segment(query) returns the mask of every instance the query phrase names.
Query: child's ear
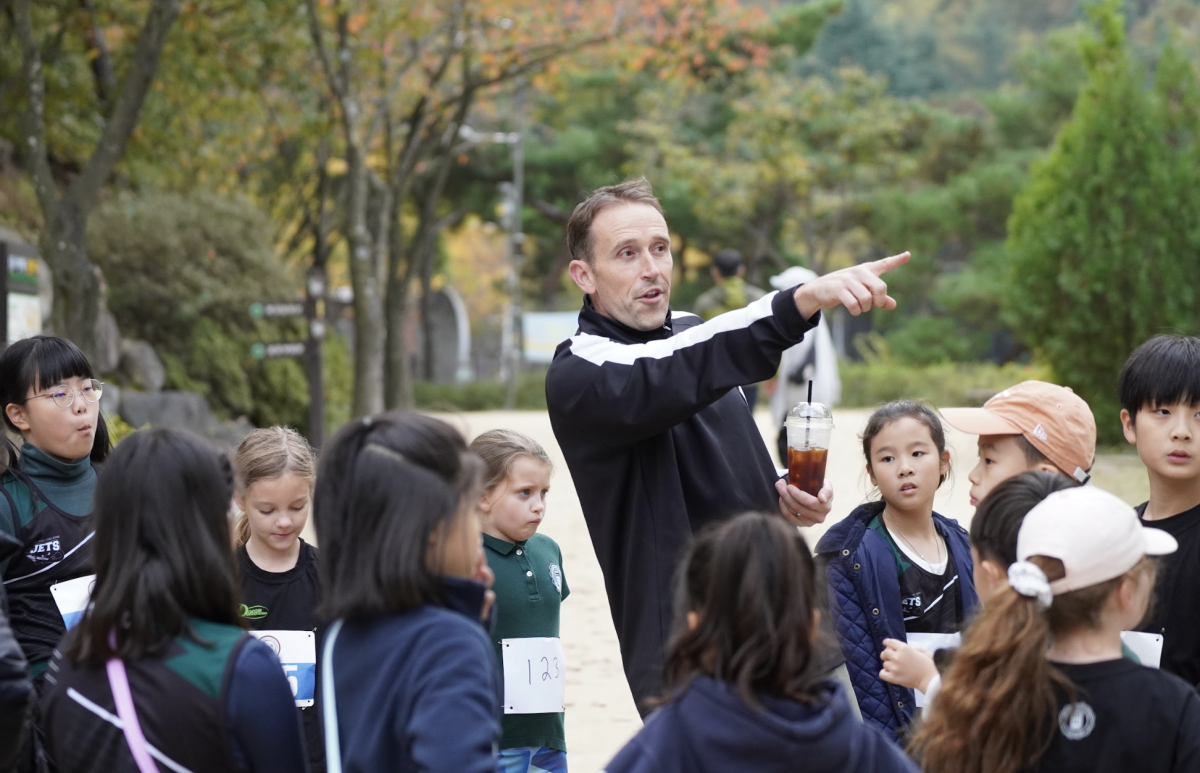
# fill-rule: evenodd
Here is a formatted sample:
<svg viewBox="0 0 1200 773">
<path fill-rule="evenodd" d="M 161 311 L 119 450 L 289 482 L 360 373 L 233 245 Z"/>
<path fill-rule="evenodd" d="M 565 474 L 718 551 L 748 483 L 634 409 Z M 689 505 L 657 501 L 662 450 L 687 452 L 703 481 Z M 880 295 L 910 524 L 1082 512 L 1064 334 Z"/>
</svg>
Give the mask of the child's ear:
<svg viewBox="0 0 1200 773">
<path fill-rule="evenodd" d="M 871 482 L 872 486 L 879 486 L 874 475 L 872 467 L 870 463 L 866 463 L 866 471 Z"/>
<path fill-rule="evenodd" d="M 1128 410 L 1122 409 L 1120 415 L 1124 436 L 1128 443 L 1136 445 L 1136 430 L 1133 417 Z"/>
<path fill-rule="evenodd" d="M 490 501 L 486 494 L 480 496 L 477 506 L 479 511 L 480 511 L 484 514 L 489 514 L 492 507 L 492 502 Z"/>
<path fill-rule="evenodd" d="M 814 608 L 812 612 L 812 616 L 810 634 L 810 642 L 815 642 L 820 634 L 820 624 L 822 617 L 821 612 L 819 608 Z"/>
<path fill-rule="evenodd" d="M 698 627 L 701 618 L 698 612 L 694 611 L 690 611 L 686 613 L 686 624 L 689 631 L 693 631 Z"/>
<path fill-rule="evenodd" d="M 950 469 L 950 450 L 942 451 L 940 465 L 940 476 L 948 476 Z"/>
<path fill-rule="evenodd" d="M 1007 581 L 1007 570 L 991 559 L 982 559 L 980 565 L 992 586 L 996 587 L 999 583 Z"/>
<path fill-rule="evenodd" d="M 30 427 L 24 407 L 15 403 L 10 403 L 5 407 L 5 412 L 9 420 L 21 432 L 29 431 Z"/>
</svg>

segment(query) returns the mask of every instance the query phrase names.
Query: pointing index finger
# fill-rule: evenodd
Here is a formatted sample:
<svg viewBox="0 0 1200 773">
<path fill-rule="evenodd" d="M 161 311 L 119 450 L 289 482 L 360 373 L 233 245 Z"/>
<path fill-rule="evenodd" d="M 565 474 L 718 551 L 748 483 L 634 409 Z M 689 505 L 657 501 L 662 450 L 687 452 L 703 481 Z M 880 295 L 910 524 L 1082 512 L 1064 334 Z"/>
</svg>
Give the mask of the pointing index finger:
<svg viewBox="0 0 1200 773">
<path fill-rule="evenodd" d="M 908 262 L 911 256 L 910 252 L 906 251 L 903 253 L 868 263 L 866 267 L 878 276 L 895 269 Z"/>
</svg>

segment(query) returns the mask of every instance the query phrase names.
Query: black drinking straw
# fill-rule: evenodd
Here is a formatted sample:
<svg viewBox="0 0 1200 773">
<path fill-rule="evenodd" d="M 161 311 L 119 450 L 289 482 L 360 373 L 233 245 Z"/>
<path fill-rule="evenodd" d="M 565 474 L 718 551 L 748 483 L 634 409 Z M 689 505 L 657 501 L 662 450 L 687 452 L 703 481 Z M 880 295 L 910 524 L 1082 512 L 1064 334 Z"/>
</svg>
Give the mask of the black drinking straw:
<svg viewBox="0 0 1200 773">
<path fill-rule="evenodd" d="M 808 379 L 808 388 L 807 401 L 809 405 L 808 414 L 806 418 L 805 449 L 809 449 L 809 427 L 811 420 L 811 411 L 813 384 L 813 379 Z"/>
</svg>

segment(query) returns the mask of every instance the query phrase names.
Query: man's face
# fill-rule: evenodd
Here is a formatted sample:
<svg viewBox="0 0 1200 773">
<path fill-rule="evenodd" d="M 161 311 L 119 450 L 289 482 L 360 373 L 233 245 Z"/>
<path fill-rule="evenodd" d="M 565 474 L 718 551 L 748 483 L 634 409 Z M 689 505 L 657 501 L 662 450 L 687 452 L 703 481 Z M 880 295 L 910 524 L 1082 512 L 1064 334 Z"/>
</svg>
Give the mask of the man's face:
<svg viewBox="0 0 1200 773">
<path fill-rule="evenodd" d="M 665 322 L 669 304 L 672 262 L 669 233 L 663 216 L 649 204 L 626 203 L 608 207 L 595 216 L 591 227 L 592 261 L 573 260 L 570 265 L 571 277 L 582 290 L 589 295 L 597 311 L 636 330 L 649 331 L 661 327 Z"/>
<path fill-rule="evenodd" d="M 1015 435 L 985 435 L 978 438 L 978 450 L 979 460 L 968 477 L 971 484 L 970 495 L 970 503 L 974 508 L 997 484 L 1037 466 L 1031 466 Z"/>
</svg>

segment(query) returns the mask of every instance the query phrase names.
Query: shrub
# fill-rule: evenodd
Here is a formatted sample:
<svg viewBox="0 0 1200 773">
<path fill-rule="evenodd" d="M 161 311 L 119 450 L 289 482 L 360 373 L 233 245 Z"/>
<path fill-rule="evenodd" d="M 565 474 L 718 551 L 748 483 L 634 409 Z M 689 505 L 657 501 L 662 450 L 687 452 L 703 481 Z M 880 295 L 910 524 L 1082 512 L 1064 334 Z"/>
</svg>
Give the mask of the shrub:
<svg viewBox="0 0 1200 773">
<path fill-rule="evenodd" d="M 440 384 L 425 382 L 414 382 L 414 401 L 418 409 L 441 411 L 482 411 L 504 409 L 507 385 L 495 380 L 480 380 L 459 384 Z M 545 371 L 521 373 L 518 379 L 515 407 L 521 410 L 546 410 L 547 404 L 545 394 Z"/>
<path fill-rule="evenodd" d="M 250 302 L 298 297 L 301 287 L 292 270 L 275 259 L 270 240 L 275 230 L 269 219 L 242 200 L 201 192 L 184 197 L 176 194 L 122 195 L 102 205 L 89 221 L 88 252 L 103 270 L 109 287 L 109 305 L 125 336 L 145 340 L 154 346 L 164 364 L 167 388 L 199 392 L 207 398 L 216 415 L 227 418 L 245 416 L 259 427 L 279 423 L 306 428 L 308 391 L 302 364 L 293 360 L 254 360 L 250 350 L 253 343 L 302 339 L 302 325 L 296 321 L 255 321 L 248 316 Z"/>
<path fill-rule="evenodd" d="M 839 370 L 842 384 L 841 407 L 871 407 L 896 399 L 910 399 L 926 401 L 936 407 L 979 406 L 996 392 L 1026 380 L 1054 380 L 1047 368 L 1038 365 L 945 363 L 917 366 L 894 361 L 877 361 L 856 363 L 842 363 Z"/>
</svg>

